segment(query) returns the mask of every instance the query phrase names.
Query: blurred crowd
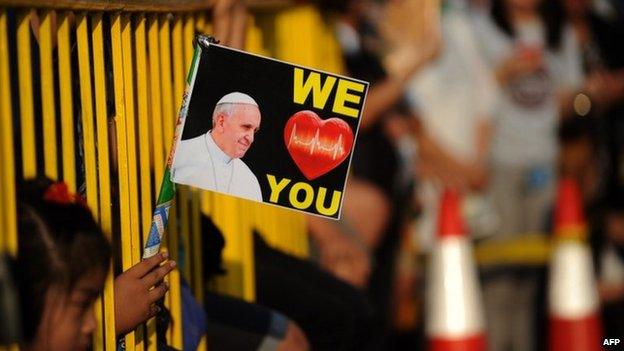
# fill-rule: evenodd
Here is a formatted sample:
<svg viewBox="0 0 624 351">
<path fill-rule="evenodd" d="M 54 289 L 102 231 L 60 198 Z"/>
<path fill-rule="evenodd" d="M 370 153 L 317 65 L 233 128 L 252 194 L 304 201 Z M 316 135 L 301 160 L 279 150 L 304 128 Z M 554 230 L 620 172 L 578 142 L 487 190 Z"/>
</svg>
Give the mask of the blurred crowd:
<svg viewBox="0 0 624 351">
<path fill-rule="evenodd" d="M 464 194 L 462 209 L 474 243 L 483 245 L 519 239 L 528 234 L 550 235 L 555 187 L 560 176 L 572 177 L 580 185 L 590 232 L 605 336 L 624 337 L 624 45 L 624 2 L 611 0 L 326 0 L 318 4 L 335 31 L 345 61 L 345 74 L 371 82 L 354 153 L 340 221 L 311 217 L 307 218 L 313 254 L 310 261 L 292 257 L 269 246 L 258 232 L 254 234 L 255 304 L 207 291 L 203 307 L 194 302 L 186 286 L 182 291 L 185 349 L 194 349 L 205 332 L 212 350 L 409 350 L 425 348 L 423 298 L 426 258 L 435 240 L 440 195 L 445 188 L 457 189 Z M 63 349 L 72 342 L 88 345 L 95 323 L 92 313 L 94 300 L 102 290 L 110 257 L 107 242 L 78 198 L 51 182 L 42 180 L 20 185 L 18 279 L 26 349 Z M 545 265 L 499 263 L 480 268 L 489 351 L 545 350 Z M 158 302 L 169 288 L 161 279 L 176 267 L 164 254 L 139 264 L 114 279 L 118 337 L 151 317 L 165 312 Z M 243 47 L 246 10 L 242 1 L 218 1 L 214 11 L 215 34 L 226 46 Z M 228 243 L 209 217 L 202 218 L 205 280 L 223 273 L 220 250 Z M 99 255 L 84 256 L 85 250 Z"/>
<path fill-rule="evenodd" d="M 556 184 L 560 176 L 571 177 L 580 185 L 588 222 L 601 302 L 605 335 L 624 335 L 624 247 L 623 186 L 624 50 L 619 43 L 624 36 L 623 2 L 603 0 L 536 0 L 358 1 L 324 1 L 342 48 L 347 74 L 371 82 L 352 165 L 341 222 L 335 223 L 310 218 L 311 237 L 318 243 L 320 267 L 366 292 L 383 332 L 385 349 L 407 349 L 422 346 L 424 265 L 435 236 L 440 195 L 444 188 L 460 189 L 465 195 L 463 209 L 474 242 L 483 245 L 514 240 L 522 246 L 522 238 L 530 234 L 549 235 Z M 545 267 L 529 263 L 499 264 L 480 268 L 489 350 L 537 350 L 545 348 Z"/>
</svg>

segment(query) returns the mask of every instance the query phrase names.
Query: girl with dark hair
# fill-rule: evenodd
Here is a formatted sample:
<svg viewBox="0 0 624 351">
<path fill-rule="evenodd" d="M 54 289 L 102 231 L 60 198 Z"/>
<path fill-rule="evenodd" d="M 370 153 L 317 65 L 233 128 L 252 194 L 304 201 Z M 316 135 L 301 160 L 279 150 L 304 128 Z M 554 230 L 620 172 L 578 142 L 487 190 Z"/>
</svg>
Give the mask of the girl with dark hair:
<svg viewBox="0 0 624 351">
<path fill-rule="evenodd" d="M 564 26 L 560 2 L 550 0 L 493 0 L 489 12 L 474 16 L 474 25 L 480 45 L 498 84 L 499 93 L 492 116 L 493 121 L 488 192 L 498 216 L 500 225 L 492 240 L 503 240 L 527 233 L 544 232 L 548 210 L 552 204 L 556 179 L 555 167 L 558 150 L 556 130 L 560 118 L 571 114 L 573 93 L 581 88 L 583 80 L 578 45 L 570 28 Z M 484 272 L 484 298 L 488 323 L 490 350 L 510 350 L 519 351 L 536 349 L 534 322 L 537 300 L 539 273 L 534 267 L 499 267 L 494 271 Z"/>
<path fill-rule="evenodd" d="M 22 350 L 85 350 L 91 345 L 91 333 L 95 330 L 94 301 L 102 291 L 111 255 L 110 245 L 95 222 L 89 210 L 80 197 L 68 193 L 66 184 L 54 183 L 49 180 L 26 181 L 18 190 L 18 197 L 21 201 L 18 210 L 18 249 L 16 278 L 20 300 L 20 308 L 24 333 L 23 337 Z"/>
</svg>

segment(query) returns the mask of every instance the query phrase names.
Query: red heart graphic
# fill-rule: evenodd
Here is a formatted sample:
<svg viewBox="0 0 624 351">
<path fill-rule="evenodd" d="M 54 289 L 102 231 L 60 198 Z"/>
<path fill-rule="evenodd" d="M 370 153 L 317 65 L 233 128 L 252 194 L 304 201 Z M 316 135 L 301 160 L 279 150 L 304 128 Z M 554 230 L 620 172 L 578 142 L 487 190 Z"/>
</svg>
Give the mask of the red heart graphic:
<svg viewBox="0 0 624 351">
<path fill-rule="evenodd" d="M 296 113 L 289 118 L 284 130 L 284 140 L 287 148 L 293 160 L 308 180 L 312 180 L 332 170 L 344 161 L 350 153 L 354 140 L 353 132 L 346 122 L 338 118 L 330 118 L 322 121 L 314 111 L 305 110 Z"/>
</svg>

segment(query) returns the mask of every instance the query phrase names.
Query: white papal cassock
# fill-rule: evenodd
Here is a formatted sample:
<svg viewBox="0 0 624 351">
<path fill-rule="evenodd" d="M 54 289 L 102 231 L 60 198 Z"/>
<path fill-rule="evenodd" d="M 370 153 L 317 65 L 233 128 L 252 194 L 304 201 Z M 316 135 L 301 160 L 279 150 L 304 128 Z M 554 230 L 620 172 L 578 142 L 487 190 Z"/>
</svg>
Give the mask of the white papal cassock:
<svg viewBox="0 0 624 351">
<path fill-rule="evenodd" d="M 259 183 L 256 177 L 245 163 L 239 159 L 233 159 L 223 152 L 217 145 L 209 132 L 191 139 L 182 140 L 178 143 L 172 168 L 172 180 L 176 183 L 184 184 L 235 196 L 258 201 L 263 201 Z"/>
</svg>

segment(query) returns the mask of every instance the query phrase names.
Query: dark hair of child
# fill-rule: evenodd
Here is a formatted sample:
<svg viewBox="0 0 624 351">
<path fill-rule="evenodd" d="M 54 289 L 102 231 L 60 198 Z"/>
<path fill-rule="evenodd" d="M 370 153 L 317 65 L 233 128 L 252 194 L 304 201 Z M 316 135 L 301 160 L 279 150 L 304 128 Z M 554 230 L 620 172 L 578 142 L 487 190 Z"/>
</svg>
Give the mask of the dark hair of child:
<svg viewBox="0 0 624 351">
<path fill-rule="evenodd" d="M 24 342 L 32 341 L 35 336 L 41 320 L 47 291 L 54 287 L 69 293 L 82 278 L 100 269 L 106 271 L 110 261 L 111 253 L 110 245 L 99 228 L 88 208 L 77 197 L 71 198 L 66 194 L 53 194 L 55 185 L 57 188 L 60 183 L 54 183 L 48 179 L 40 179 L 23 182 L 18 188 L 18 249 L 17 264 L 18 270 L 16 279 L 19 292 L 24 337 Z"/>
</svg>

